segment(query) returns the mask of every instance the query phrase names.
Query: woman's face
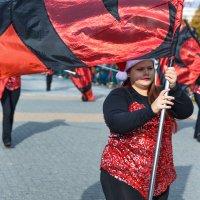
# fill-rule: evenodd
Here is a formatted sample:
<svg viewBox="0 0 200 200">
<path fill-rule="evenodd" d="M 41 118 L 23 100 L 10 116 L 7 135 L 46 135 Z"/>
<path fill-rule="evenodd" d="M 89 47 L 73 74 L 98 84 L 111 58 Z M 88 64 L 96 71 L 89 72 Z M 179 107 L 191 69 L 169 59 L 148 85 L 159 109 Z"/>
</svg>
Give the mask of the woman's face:
<svg viewBox="0 0 200 200">
<path fill-rule="evenodd" d="M 130 77 L 131 85 L 135 85 L 135 86 L 140 88 L 143 89 L 148 89 L 149 85 L 150 86 L 154 79 L 155 71 L 153 64 L 153 61 L 149 60 L 145 60 L 140 62 L 133 67 L 131 68 L 130 73 Z"/>
</svg>

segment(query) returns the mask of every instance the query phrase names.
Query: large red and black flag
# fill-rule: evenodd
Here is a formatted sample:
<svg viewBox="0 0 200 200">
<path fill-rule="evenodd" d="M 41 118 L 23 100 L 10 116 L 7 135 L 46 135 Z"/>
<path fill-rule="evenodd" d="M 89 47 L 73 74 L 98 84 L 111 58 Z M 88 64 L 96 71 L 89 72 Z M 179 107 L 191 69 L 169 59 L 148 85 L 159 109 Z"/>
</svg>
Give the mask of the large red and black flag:
<svg viewBox="0 0 200 200">
<path fill-rule="evenodd" d="M 7 76 L 21 74 L 35 73 L 44 70 L 46 67 L 54 70 L 78 67 L 83 66 L 94 66 L 98 64 L 111 63 L 116 63 L 127 60 L 154 57 L 166 57 L 171 55 L 174 42 L 173 37 L 177 34 L 181 19 L 183 4 L 183 0 L 83 0 L 5 0 L 0 0 L 0 76 Z"/>
<path fill-rule="evenodd" d="M 197 36 L 196 38 L 195 30 L 192 30 L 190 26 L 186 23 L 182 26 L 181 31 L 179 37 L 178 42 L 175 59 L 175 68 L 177 72 L 178 76 L 178 81 L 183 84 L 190 85 L 194 84 L 197 79 L 200 75 L 200 41 L 199 43 Z"/>
<path fill-rule="evenodd" d="M 173 66 L 175 67 L 178 77 L 178 82 L 185 85 L 193 85 L 197 79 L 200 75 L 200 44 L 197 37 L 196 38 L 195 30 L 191 28 L 187 22 L 188 21 L 184 21 L 182 24 L 179 35 L 175 55 L 174 62 Z M 161 82 L 165 82 L 163 81 L 164 76 L 163 75 L 168 61 L 165 57 L 160 60 L 160 65 L 158 70 L 161 81 Z"/>
</svg>

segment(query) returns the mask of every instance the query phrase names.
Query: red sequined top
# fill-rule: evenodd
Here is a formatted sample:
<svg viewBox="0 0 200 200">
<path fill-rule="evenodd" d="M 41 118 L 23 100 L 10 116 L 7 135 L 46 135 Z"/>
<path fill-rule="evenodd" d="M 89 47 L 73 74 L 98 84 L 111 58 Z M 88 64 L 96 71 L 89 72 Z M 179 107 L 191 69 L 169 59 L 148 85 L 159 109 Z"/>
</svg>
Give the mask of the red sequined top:
<svg viewBox="0 0 200 200">
<path fill-rule="evenodd" d="M 152 119 L 145 123 L 142 127 L 138 128 L 133 131 L 122 136 L 118 136 L 114 133 L 111 133 L 108 143 L 104 149 L 101 161 L 101 168 L 107 171 L 111 175 L 120 180 L 123 181 L 134 188 L 140 192 L 142 196 L 146 199 L 148 195 L 149 185 L 153 162 L 155 146 L 156 146 L 157 135 L 159 123 L 159 113 L 152 118 Z M 165 120 L 164 124 L 162 144 L 161 143 L 160 159 L 158 165 L 157 172 L 154 195 L 155 196 L 159 195 L 165 191 L 171 183 L 175 180 L 176 176 L 175 168 L 173 163 L 172 140 L 172 134 L 175 130 L 176 123 L 174 119 L 168 115 Z M 132 112 L 141 109 L 145 107 L 142 103 L 134 102 L 129 106 L 129 111 Z"/>
<path fill-rule="evenodd" d="M 17 89 L 21 87 L 21 77 L 19 76 L 13 76 L 15 77 L 10 77 L 7 82 L 5 87 L 9 90 L 11 90 L 12 91 Z"/>
</svg>

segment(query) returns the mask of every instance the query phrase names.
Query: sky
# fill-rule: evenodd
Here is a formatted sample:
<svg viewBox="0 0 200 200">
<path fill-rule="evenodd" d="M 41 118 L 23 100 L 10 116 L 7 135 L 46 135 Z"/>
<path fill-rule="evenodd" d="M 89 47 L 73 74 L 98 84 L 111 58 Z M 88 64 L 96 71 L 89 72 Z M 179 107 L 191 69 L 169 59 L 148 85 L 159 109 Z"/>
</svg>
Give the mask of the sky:
<svg viewBox="0 0 200 200">
<path fill-rule="evenodd" d="M 200 0 L 185 0 L 185 3 L 184 3 L 186 7 L 190 7 L 190 6 L 194 8 L 196 7 L 197 8 L 200 4 Z"/>
<path fill-rule="evenodd" d="M 200 0 L 185 0 L 185 2 L 183 12 L 183 16 L 184 18 L 189 20 L 190 21 L 196 10 L 200 5 Z"/>
</svg>

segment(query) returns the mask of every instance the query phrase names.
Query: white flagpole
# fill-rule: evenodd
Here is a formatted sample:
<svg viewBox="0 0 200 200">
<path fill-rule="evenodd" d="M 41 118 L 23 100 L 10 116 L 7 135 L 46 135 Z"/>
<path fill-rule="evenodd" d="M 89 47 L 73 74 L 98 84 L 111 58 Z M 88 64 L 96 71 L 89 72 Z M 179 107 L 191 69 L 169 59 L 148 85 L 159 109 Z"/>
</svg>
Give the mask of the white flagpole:
<svg viewBox="0 0 200 200">
<path fill-rule="evenodd" d="M 119 70 L 108 67 L 100 65 L 97 66 L 100 67 L 103 69 L 110 70 L 111 71 L 118 72 Z"/>
<path fill-rule="evenodd" d="M 162 109 L 161 112 L 159 126 L 157 138 L 157 141 L 155 151 L 153 166 L 152 171 L 150 183 L 149 189 L 148 200 L 153 200 L 154 188 L 155 187 L 156 173 L 159 159 L 161 143 L 162 139 L 163 132 L 163 128 L 165 117 L 166 109 Z M 165 85 L 165 89 L 169 89 L 169 81 L 166 80 Z M 170 63 L 169 67 L 172 67 L 173 59 L 173 57 L 170 58 Z"/>
</svg>

